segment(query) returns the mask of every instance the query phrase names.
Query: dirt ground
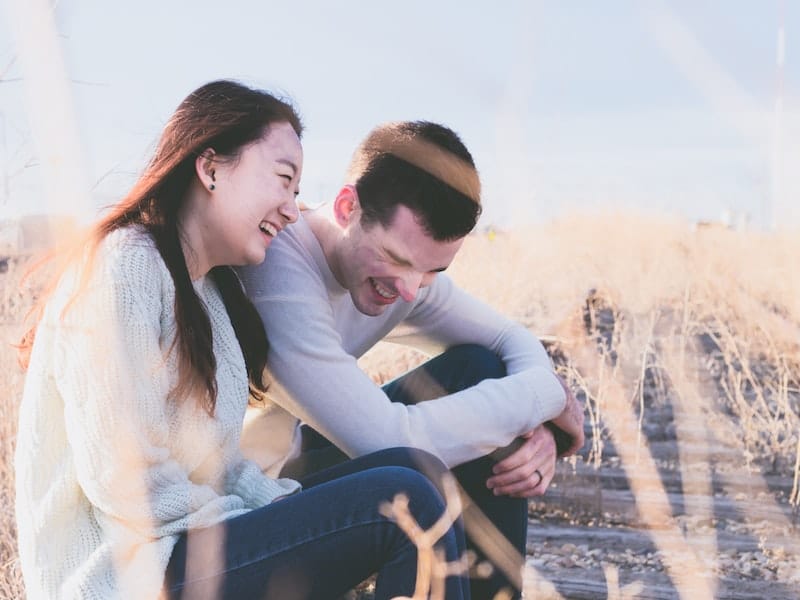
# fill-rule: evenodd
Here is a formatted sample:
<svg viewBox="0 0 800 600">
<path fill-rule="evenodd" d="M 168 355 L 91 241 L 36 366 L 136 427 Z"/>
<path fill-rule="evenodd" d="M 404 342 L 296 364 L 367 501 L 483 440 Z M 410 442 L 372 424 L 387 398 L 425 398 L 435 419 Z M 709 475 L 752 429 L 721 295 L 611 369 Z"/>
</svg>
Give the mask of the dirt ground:
<svg viewBox="0 0 800 600">
<path fill-rule="evenodd" d="M 800 535 L 797 512 L 787 502 L 792 484 L 792 477 L 744 465 L 741 449 L 715 440 L 705 441 L 705 431 L 696 430 L 697 442 L 683 441 L 679 449 L 670 420 L 666 418 L 648 431 L 648 443 L 671 511 L 659 529 L 646 525 L 640 516 L 640 507 L 650 497 L 633 494 L 631 482 L 637 478 L 636 467 L 622 468 L 615 449 L 606 446 L 605 456 L 599 469 L 581 462 L 561 465 L 553 486 L 541 500 L 531 501 L 526 580 L 526 597 L 543 598 L 763 598 L 800 598 Z M 696 577 L 680 578 L 683 569 L 694 572 Z"/>
</svg>

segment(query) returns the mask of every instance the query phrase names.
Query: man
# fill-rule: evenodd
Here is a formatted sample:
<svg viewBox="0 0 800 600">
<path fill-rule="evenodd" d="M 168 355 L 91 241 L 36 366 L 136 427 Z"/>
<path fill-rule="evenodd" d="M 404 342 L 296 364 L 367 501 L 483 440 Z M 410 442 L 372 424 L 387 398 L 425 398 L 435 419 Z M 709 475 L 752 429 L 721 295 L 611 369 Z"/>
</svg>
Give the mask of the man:
<svg viewBox="0 0 800 600">
<path fill-rule="evenodd" d="M 271 473 L 298 477 L 345 459 L 392 447 L 414 447 L 429 452 L 450 467 L 473 504 L 464 516 L 468 535 L 480 558 L 488 557 L 497 569 L 489 580 L 473 581 L 473 598 L 491 598 L 502 586 L 520 587 L 519 574 L 527 530 L 527 497 L 544 493 L 554 474 L 557 436 L 561 455 L 574 453 L 583 443 L 583 411 L 554 370 L 540 342 L 528 331 L 457 288 L 444 274 L 480 214 L 480 184 L 472 157 L 456 134 L 443 126 L 426 122 L 389 123 L 373 130 L 355 153 L 344 185 L 332 204 L 305 213 L 273 242 L 263 265 L 240 270 L 242 280 L 264 323 L 270 345 L 268 364 L 275 406 L 250 417 L 243 442 L 244 451 Z M 357 366 L 357 358 L 383 338 L 411 344 L 440 356 L 380 388 Z M 511 567 L 502 560 L 504 540 L 487 544 L 487 521 L 519 552 Z M 293 435 L 296 418 L 305 423 L 301 435 Z"/>
</svg>

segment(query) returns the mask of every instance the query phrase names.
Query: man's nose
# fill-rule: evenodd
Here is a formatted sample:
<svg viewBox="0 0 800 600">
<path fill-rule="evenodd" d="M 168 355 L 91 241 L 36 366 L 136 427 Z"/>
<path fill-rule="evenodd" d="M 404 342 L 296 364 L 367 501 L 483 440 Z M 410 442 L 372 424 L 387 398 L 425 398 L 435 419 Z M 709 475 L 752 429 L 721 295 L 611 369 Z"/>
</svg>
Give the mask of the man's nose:
<svg viewBox="0 0 800 600">
<path fill-rule="evenodd" d="M 422 274 L 417 272 L 413 272 L 397 280 L 397 288 L 400 295 L 403 300 L 409 302 L 414 300 L 419 289 L 422 279 Z"/>
</svg>

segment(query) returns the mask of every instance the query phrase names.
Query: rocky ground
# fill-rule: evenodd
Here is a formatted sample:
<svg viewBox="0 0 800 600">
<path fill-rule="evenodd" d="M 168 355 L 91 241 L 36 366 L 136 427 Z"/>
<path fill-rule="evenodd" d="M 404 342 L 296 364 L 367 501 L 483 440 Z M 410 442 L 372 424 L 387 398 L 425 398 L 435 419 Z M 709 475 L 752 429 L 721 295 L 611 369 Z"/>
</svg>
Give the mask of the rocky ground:
<svg viewBox="0 0 800 600">
<path fill-rule="evenodd" d="M 800 536 L 797 512 L 786 503 L 792 484 L 791 477 L 778 474 L 765 474 L 745 468 L 738 449 L 715 445 L 710 481 L 706 469 L 693 473 L 691 467 L 681 469 L 676 443 L 664 440 L 650 445 L 672 513 L 656 529 L 642 522 L 639 506 L 650 498 L 637 496 L 631 491 L 631 477 L 635 477 L 635 469 L 623 469 L 611 448 L 598 469 L 580 462 L 574 467 L 562 463 L 553 486 L 543 499 L 531 502 L 526 581 L 527 596 L 538 598 L 750 598 L 800 598 Z M 688 494 L 684 492 L 699 480 L 710 483 L 707 494 Z M 684 448 L 683 461 L 691 460 L 691 449 Z M 697 577 L 682 578 L 683 570 L 693 571 Z"/>
</svg>

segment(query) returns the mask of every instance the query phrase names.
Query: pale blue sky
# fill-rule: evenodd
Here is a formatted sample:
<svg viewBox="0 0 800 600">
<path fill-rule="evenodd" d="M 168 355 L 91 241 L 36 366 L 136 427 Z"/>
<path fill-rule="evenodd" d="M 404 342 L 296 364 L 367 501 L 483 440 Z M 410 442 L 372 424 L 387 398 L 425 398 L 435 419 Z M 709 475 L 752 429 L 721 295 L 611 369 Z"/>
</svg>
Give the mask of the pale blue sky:
<svg viewBox="0 0 800 600">
<path fill-rule="evenodd" d="M 778 81 L 776 43 L 781 7 L 786 31 L 782 155 L 786 164 L 800 156 L 800 3 L 789 0 L 654 1 L 650 0 L 461 2 L 253 2 L 60 0 L 56 9 L 56 23 L 73 102 L 81 155 L 93 192 L 92 207 L 110 203 L 130 186 L 172 110 L 189 91 L 212 78 L 231 77 L 290 95 L 306 122 L 303 200 L 313 204 L 333 197 L 353 147 L 372 126 L 384 120 L 421 119 L 441 121 L 459 132 L 473 153 L 484 181 L 485 223 L 509 224 L 549 219 L 566 211 L 625 206 L 698 218 L 718 218 L 723 210 L 749 214 L 759 224 L 773 184 L 774 111 Z M 9 190 L 0 189 L 0 216 L 70 208 L 44 201 L 41 149 L 31 131 L 30 101 L 26 98 L 25 71 L 12 30 L 11 3 L 27 0 L 0 0 L 0 159 Z M 784 170 L 784 197 L 798 189 L 796 180 Z"/>
</svg>

